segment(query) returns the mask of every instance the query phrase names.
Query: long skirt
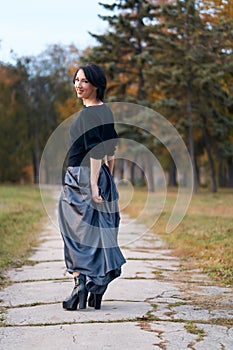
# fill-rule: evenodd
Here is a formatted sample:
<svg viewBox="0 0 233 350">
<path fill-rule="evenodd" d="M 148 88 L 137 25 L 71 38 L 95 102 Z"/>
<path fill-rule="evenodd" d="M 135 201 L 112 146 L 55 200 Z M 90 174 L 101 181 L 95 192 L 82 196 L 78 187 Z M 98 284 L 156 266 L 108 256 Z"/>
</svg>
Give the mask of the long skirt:
<svg viewBox="0 0 233 350">
<path fill-rule="evenodd" d="M 66 266 L 69 273 L 77 272 L 86 275 L 86 286 L 89 292 L 100 294 L 104 293 L 109 283 L 121 274 L 121 266 L 126 262 L 118 245 L 117 239 L 120 220 L 118 205 L 118 193 L 112 176 L 108 168 L 105 164 L 101 166 L 98 182 L 99 192 L 103 199 L 103 203 L 97 204 L 92 201 L 90 183 L 90 168 L 85 166 L 68 167 L 65 174 L 63 190 L 62 190 L 58 206 L 59 224 L 64 244 L 64 253 Z"/>
</svg>

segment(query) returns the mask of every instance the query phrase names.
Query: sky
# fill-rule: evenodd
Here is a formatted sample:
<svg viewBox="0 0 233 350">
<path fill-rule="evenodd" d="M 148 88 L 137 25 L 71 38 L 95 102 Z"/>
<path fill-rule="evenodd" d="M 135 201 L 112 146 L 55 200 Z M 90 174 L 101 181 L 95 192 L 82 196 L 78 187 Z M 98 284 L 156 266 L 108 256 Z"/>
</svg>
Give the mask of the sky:
<svg viewBox="0 0 233 350">
<path fill-rule="evenodd" d="M 36 55 L 44 51 L 49 44 L 62 44 L 66 45 L 73 44 L 82 50 L 88 46 L 96 44 L 95 40 L 88 33 L 88 31 L 96 34 L 100 34 L 104 33 L 107 27 L 107 22 L 99 18 L 98 14 L 112 15 L 111 13 L 98 4 L 99 0 L 4 0 L 0 0 L 0 61 L 7 62 L 12 62 L 12 55 L 11 51 L 18 57 L 29 55 Z M 112 0 L 100 0 L 104 4 L 112 4 Z"/>
</svg>

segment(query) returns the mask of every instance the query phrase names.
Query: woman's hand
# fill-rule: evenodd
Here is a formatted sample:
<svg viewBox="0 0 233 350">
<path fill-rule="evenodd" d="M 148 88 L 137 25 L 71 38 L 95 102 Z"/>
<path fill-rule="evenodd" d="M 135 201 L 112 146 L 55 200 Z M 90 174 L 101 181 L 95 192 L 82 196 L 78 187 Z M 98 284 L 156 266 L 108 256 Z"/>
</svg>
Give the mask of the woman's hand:
<svg viewBox="0 0 233 350">
<path fill-rule="evenodd" d="M 102 203 L 103 201 L 102 197 L 99 194 L 99 189 L 97 184 L 98 182 L 99 175 L 101 164 L 101 159 L 98 159 L 90 158 L 91 171 L 90 172 L 90 180 L 91 184 L 92 200 L 96 203 Z"/>
<path fill-rule="evenodd" d="M 96 203 L 103 203 L 103 199 L 102 198 L 99 194 L 99 189 L 97 184 L 92 184 L 91 187 L 92 196 L 92 200 Z"/>
</svg>

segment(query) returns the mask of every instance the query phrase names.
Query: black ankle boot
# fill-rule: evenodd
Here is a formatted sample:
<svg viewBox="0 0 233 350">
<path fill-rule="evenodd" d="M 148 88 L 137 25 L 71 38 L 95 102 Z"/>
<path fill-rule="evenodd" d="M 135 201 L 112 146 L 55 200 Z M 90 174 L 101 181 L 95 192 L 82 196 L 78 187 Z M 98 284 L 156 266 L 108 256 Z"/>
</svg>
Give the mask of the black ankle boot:
<svg viewBox="0 0 233 350">
<path fill-rule="evenodd" d="M 90 293 L 90 295 L 88 299 L 88 306 L 90 307 L 94 307 L 95 305 L 95 301 L 94 294 L 92 293 Z"/>
<path fill-rule="evenodd" d="M 98 294 L 90 293 L 90 295 L 88 299 L 88 306 L 90 307 L 94 307 L 96 309 L 100 309 L 101 307 L 101 303 L 103 295 L 104 294 Z"/>
<path fill-rule="evenodd" d="M 86 307 L 87 297 L 88 293 L 86 289 L 85 284 L 86 276 L 85 276 L 81 274 L 79 276 L 75 276 L 74 279 L 75 284 L 74 288 L 70 297 L 63 301 L 63 308 L 69 310 L 76 310 L 79 303 L 79 309 L 85 309 Z"/>
</svg>

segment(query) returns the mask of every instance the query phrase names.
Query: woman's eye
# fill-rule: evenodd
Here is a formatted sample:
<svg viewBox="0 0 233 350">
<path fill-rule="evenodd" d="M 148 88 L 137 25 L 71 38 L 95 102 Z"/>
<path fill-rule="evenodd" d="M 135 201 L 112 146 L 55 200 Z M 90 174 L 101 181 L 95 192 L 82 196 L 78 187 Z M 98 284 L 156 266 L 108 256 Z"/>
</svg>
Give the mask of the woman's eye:
<svg viewBox="0 0 233 350">
<path fill-rule="evenodd" d="M 81 83 L 89 83 L 89 81 L 84 79 L 83 80 L 82 78 Z M 76 78 L 74 82 L 78 82 L 77 83 L 80 81 L 77 77 L 77 80 Z"/>
</svg>

